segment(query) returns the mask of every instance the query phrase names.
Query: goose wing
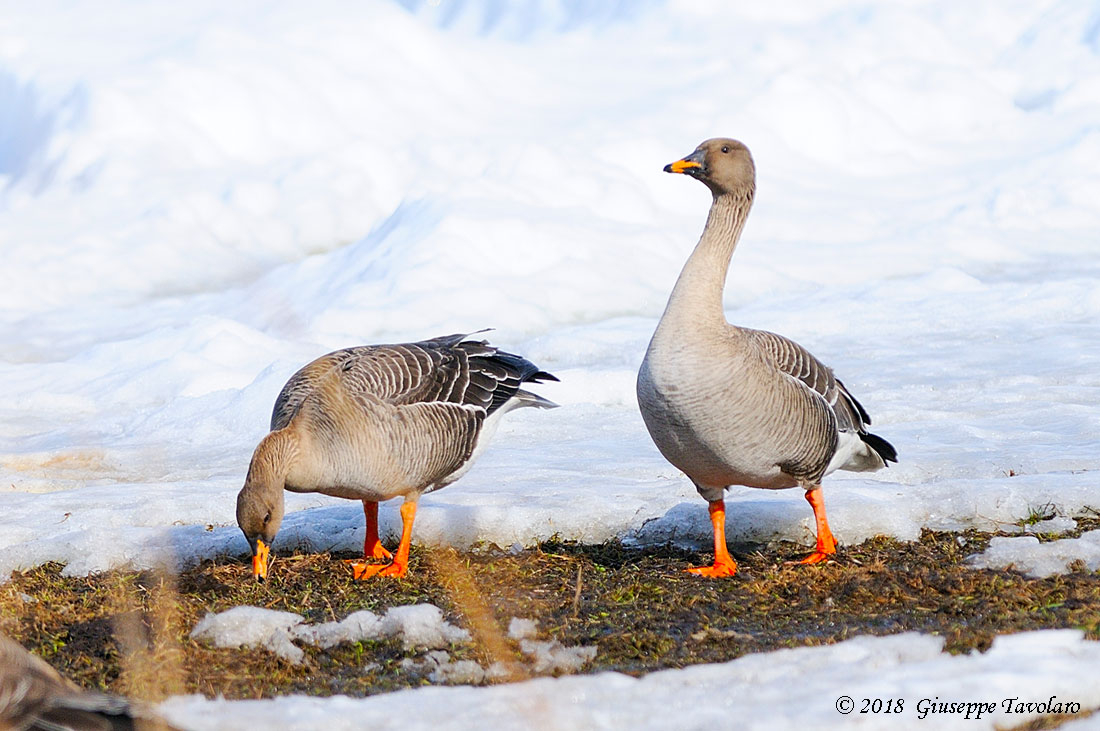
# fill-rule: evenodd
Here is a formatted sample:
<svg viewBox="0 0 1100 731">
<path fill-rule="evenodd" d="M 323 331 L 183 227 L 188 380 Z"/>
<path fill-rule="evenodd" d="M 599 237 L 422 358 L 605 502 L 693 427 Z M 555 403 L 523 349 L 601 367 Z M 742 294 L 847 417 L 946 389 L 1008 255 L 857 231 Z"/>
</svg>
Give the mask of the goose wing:
<svg viewBox="0 0 1100 731">
<path fill-rule="evenodd" d="M 771 332 L 756 330 L 746 330 L 761 353 L 771 365 L 781 372 L 797 380 L 807 389 L 820 398 L 824 405 L 835 413 L 838 431 L 853 431 L 863 434 L 867 433 L 866 427 L 872 420 L 863 407 L 829 368 L 798 343 Z"/>
<path fill-rule="evenodd" d="M 521 389 L 522 383 L 556 379 L 522 357 L 499 350 L 483 341 L 466 340 L 460 333 L 415 343 L 353 347 L 330 353 L 305 366 L 286 383 L 275 404 L 270 429 L 285 428 L 314 394 L 326 389 L 330 402 L 335 392 L 368 411 L 381 403 L 393 408 L 391 418 L 377 428 L 389 431 L 386 442 L 403 455 L 400 461 L 427 483 L 452 473 L 472 456 L 485 418 L 514 398 L 522 405 L 553 407 L 552 403 Z M 327 430 L 337 430 L 323 408 L 311 411 L 313 420 Z"/>
<path fill-rule="evenodd" d="M 327 354 L 300 369 L 285 385 L 275 403 L 270 428 L 275 430 L 286 426 L 322 381 L 333 375 L 338 375 L 346 392 L 353 397 L 369 396 L 394 405 L 445 403 L 476 407 L 487 416 L 516 396 L 531 405 L 548 407 L 554 404 L 520 389 L 523 383 L 558 379 L 519 356 L 499 350 L 484 341 L 464 340 L 467 335 L 457 334 L 414 343 L 352 347 Z"/>
</svg>

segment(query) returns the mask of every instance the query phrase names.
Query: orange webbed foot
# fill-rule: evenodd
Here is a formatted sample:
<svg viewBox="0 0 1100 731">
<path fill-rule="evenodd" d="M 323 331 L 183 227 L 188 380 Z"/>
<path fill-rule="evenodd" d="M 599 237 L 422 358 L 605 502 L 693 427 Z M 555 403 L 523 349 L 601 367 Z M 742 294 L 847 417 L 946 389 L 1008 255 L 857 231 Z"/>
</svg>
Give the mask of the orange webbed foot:
<svg viewBox="0 0 1100 731">
<path fill-rule="evenodd" d="M 808 565 L 822 563 L 834 560 L 836 552 L 836 545 L 834 541 L 832 546 L 824 545 L 820 545 L 811 553 L 802 559 L 789 561 L 784 562 L 784 565 L 792 566 L 801 565 Z"/>
<path fill-rule="evenodd" d="M 392 560 L 393 554 L 384 547 L 380 542 L 376 542 L 370 550 L 369 552 L 365 552 L 364 558 L 382 559 L 387 561 Z"/>
<path fill-rule="evenodd" d="M 832 560 L 836 550 L 827 552 L 819 550 L 816 550 L 801 560 L 789 562 L 788 563 L 795 565 L 804 565 L 815 564 L 825 562 Z"/>
<path fill-rule="evenodd" d="M 359 559 L 343 559 L 342 562 L 352 567 L 355 578 L 359 578 L 359 574 L 365 571 L 372 566 L 379 570 L 388 566 L 392 559 L 392 555 L 382 547 L 382 552 L 374 552 Z M 376 560 L 386 561 L 384 563 L 375 563 Z"/>
<path fill-rule="evenodd" d="M 731 560 L 727 561 L 716 560 L 712 566 L 693 567 L 685 569 L 686 572 L 692 574 L 709 578 L 716 578 L 727 577 L 735 575 L 737 571 L 737 566 L 735 562 Z"/>
<path fill-rule="evenodd" d="M 375 576 L 404 577 L 407 573 L 407 564 L 399 564 L 395 562 L 387 564 L 368 564 L 361 562 L 352 562 L 353 578 L 357 580 L 366 580 Z"/>
</svg>

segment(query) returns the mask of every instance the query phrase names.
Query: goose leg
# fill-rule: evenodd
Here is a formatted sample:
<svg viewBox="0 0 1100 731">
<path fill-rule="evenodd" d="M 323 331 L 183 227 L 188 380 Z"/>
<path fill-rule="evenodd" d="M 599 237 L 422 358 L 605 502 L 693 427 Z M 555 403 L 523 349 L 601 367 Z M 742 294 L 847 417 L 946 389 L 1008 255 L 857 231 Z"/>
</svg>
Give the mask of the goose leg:
<svg viewBox="0 0 1100 731">
<path fill-rule="evenodd" d="M 813 509 L 815 518 L 817 539 L 815 551 L 797 563 L 804 564 L 813 564 L 825 561 L 836 553 L 837 543 L 828 526 L 824 504 L 820 486 L 816 485 L 806 491 L 805 496 Z"/>
<path fill-rule="evenodd" d="M 392 554 L 381 544 L 378 534 L 378 502 L 363 500 L 366 523 L 366 535 L 364 545 L 364 559 L 392 559 Z"/>
<path fill-rule="evenodd" d="M 366 562 L 372 559 L 392 559 L 392 555 L 381 543 L 378 536 L 378 502 L 365 500 L 363 502 L 366 525 L 366 535 L 364 543 L 364 555 L 362 560 L 348 559 L 343 562 L 351 565 L 355 574 L 361 573 L 368 564 Z"/>
<path fill-rule="evenodd" d="M 713 578 L 732 576 L 736 573 L 737 567 L 736 563 L 729 553 L 726 544 L 724 525 L 725 519 L 724 499 L 709 502 L 708 509 L 713 527 L 715 560 L 712 566 L 686 568 L 687 572 L 706 577 Z"/>
<path fill-rule="evenodd" d="M 411 541 L 411 531 L 417 507 L 416 501 L 405 501 L 400 509 L 403 524 L 402 535 L 396 552 L 390 564 L 361 564 L 353 565 L 353 575 L 355 579 L 363 580 L 378 575 L 382 576 L 403 577 L 407 574 L 409 552 Z"/>
</svg>

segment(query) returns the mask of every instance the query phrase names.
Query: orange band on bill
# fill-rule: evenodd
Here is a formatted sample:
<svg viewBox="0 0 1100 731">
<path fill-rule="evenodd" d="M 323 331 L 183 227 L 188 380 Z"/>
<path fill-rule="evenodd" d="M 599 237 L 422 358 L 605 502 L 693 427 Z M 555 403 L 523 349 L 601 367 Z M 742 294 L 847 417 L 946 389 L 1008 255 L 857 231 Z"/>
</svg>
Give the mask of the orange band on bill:
<svg viewBox="0 0 1100 731">
<path fill-rule="evenodd" d="M 702 167 L 701 164 L 693 161 L 685 160 L 679 160 L 672 163 L 669 167 L 670 170 L 675 173 L 683 173 L 688 169 Z"/>
</svg>

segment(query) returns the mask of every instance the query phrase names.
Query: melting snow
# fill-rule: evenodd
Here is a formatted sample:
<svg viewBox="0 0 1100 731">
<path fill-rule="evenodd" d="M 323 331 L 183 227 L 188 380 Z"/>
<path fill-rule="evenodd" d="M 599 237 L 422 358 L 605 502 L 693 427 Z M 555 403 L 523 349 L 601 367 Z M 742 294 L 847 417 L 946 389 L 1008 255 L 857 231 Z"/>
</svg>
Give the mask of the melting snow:
<svg viewBox="0 0 1100 731">
<path fill-rule="evenodd" d="M 201 620 L 191 632 L 193 638 L 206 641 L 217 647 L 264 646 L 292 663 L 300 663 L 304 657 L 302 651 L 291 643 L 292 638 L 327 649 L 340 643 L 399 636 L 405 648 L 440 648 L 471 640 L 468 632 L 445 621 L 439 608 L 430 604 L 391 607 L 382 617 L 366 610 L 355 612 L 343 620 L 315 625 L 303 625 L 304 618 L 297 614 L 247 606 L 236 607 L 217 614 L 211 613 Z"/>
<path fill-rule="evenodd" d="M 368 728 L 390 731 L 447 728 L 529 729 L 534 723 L 543 728 L 635 729 L 642 731 L 675 728 L 698 730 L 729 727 L 732 722 L 744 729 L 866 728 L 991 730 L 1022 724 L 1039 714 L 1006 712 L 1003 701 L 1042 703 L 1054 696 L 1058 701 L 1079 703 L 1084 710 L 1100 706 L 1100 689 L 1093 678 L 1100 659 L 1100 643 L 1088 641 L 1076 629 L 1026 633 L 996 638 L 988 652 L 955 656 L 942 652 L 943 638 L 911 633 L 886 637 L 860 637 L 830 646 L 797 648 L 745 656 L 729 662 L 656 672 L 637 679 L 617 673 L 537 679 L 521 683 L 484 687 L 429 687 L 357 699 L 340 696 L 327 699 L 294 696 L 265 701 L 226 702 L 193 696 L 170 699 L 159 708 L 171 720 L 207 729 L 234 729 L 245 723 L 295 730 L 322 727 L 333 730 Z M 979 718 L 927 711 L 930 703 L 990 702 L 996 709 Z M 904 699 L 901 714 L 860 714 L 864 699 Z M 837 712 L 837 701 L 845 695 L 856 703 L 850 716 Z"/>
<path fill-rule="evenodd" d="M 1083 533 L 1079 538 L 1062 539 L 1040 543 L 1039 539 L 1033 536 L 1011 537 L 994 537 L 985 551 L 968 558 L 967 563 L 976 568 L 1013 568 L 1030 576 L 1039 578 L 1068 572 L 1079 561 L 1087 571 L 1100 570 L 1100 529 Z"/>
</svg>

